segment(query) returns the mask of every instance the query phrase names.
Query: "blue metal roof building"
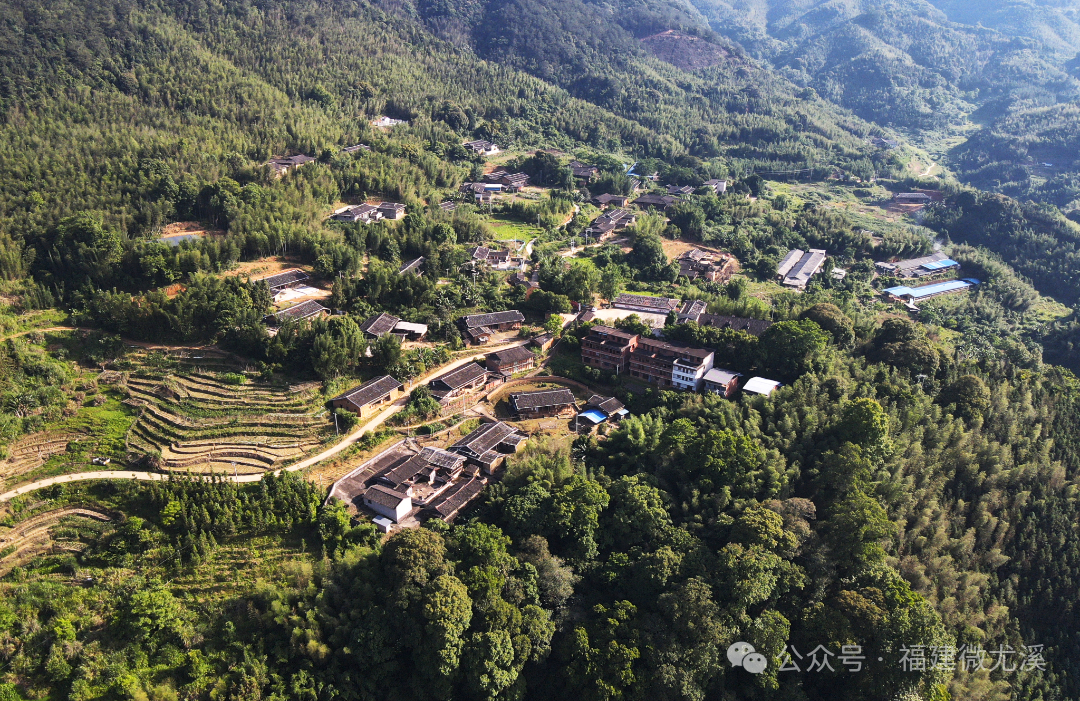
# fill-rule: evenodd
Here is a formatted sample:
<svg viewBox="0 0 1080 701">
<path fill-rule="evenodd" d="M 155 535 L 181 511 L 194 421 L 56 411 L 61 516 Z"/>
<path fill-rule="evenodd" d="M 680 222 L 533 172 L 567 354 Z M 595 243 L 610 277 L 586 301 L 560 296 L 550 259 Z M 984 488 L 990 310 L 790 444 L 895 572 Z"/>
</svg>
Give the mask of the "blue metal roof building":
<svg viewBox="0 0 1080 701">
<path fill-rule="evenodd" d="M 951 292 L 963 290 L 978 284 L 979 280 L 972 278 L 952 280 L 917 287 L 899 286 L 885 289 L 885 293 L 895 297 L 913 300 L 920 300 Z"/>
</svg>

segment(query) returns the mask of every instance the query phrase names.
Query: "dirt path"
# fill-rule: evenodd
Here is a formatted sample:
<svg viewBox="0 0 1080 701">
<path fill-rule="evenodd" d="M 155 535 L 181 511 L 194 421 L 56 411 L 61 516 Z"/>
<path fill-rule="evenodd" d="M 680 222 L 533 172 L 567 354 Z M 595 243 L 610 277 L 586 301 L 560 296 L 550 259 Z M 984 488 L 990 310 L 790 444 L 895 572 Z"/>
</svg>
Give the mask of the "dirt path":
<svg viewBox="0 0 1080 701">
<path fill-rule="evenodd" d="M 120 470 L 110 471 L 96 471 L 57 476 L 24 485 L 0 495 L 0 504 L 9 501 L 15 497 L 58 484 L 99 479 L 128 479 L 144 481 L 166 481 L 175 473 L 166 473 Z M 357 442 L 368 432 L 378 427 L 407 403 L 409 397 L 407 393 L 333 446 L 317 454 L 274 472 L 274 474 L 302 470 L 338 454 Z M 529 342 L 525 339 L 501 345 L 488 347 L 481 351 L 464 357 L 422 375 L 409 383 L 410 389 L 437 376 L 462 366 L 494 350 L 523 346 Z M 227 480 L 238 483 L 258 482 L 266 472 L 246 475 L 224 476 Z"/>
<path fill-rule="evenodd" d="M 14 338 L 38 332 L 44 333 L 48 332 L 65 331 L 71 331 L 78 330 L 77 327 L 67 326 L 53 326 L 55 327 L 38 328 L 19 332 L 2 337 L 0 337 L 0 342 L 2 342 Z"/>
</svg>

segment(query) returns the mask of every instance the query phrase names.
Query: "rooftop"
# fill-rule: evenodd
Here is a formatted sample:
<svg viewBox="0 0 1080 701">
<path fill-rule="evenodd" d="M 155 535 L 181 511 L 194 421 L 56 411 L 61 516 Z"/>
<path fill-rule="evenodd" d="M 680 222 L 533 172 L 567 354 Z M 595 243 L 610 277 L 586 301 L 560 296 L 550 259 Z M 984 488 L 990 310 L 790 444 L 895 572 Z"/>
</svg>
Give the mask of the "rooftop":
<svg viewBox="0 0 1080 701">
<path fill-rule="evenodd" d="M 547 390 L 510 394 L 510 402 L 515 411 L 572 405 L 576 403 L 576 399 L 570 389 L 564 389 Z"/>
<path fill-rule="evenodd" d="M 742 376 L 741 373 L 737 373 L 732 371 L 714 367 L 707 372 L 704 377 L 704 382 L 711 382 L 724 385 L 727 385 L 731 380 Z"/>
<path fill-rule="evenodd" d="M 780 382 L 760 377 L 752 377 L 743 387 L 743 392 L 768 396 L 776 389 L 781 386 Z"/>
<path fill-rule="evenodd" d="M 524 317 L 520 311 L 516 310 L 508 310 L 506 311 L 496 312 L 481 314 L 467 315 L 462 318 L 465 327 L 469 329 L 484 326 L 489 326 L 507 323 L 519 323 L 524 321 Z"/>
<path fill-rule="evenodd" d="M 587 402 L 587 406 L 594 407 L 609 415 L 615 413 L 624 408 L 624 403 L 613 397 L 608 397 L 601 395 L 592 395 Z"/>
<path fill-rule="evenodd" d="M 379 337 L 392 331 L 401 320 L 394 316 L 387 313 L 382 313 L 364 320 L 360 325 L 361 331 L 372 336 Z"/>
<path fill-rule="evenodd" d="M 274 315 L 275 319 L 279 322 L 302 319 L 329 311 L 328 309 L 315 300 L 308 300 L 278 312 Z"/>
<path fill-rule="evenodd" d="M 387 374 L 364 383 L 335 398 L 347 400 L 360 407 L 364 406 L 380 399 L 394 390 L 403 388 L 403 384 Z"/>
<path fill-rule="evenodd" d="M 521 345 L 491 352 L 488 356 L 488 358 L 494 357 L 501 363 L 514 363 L 526 361 L 535 357 L 531 351 Z"/>
<path fill-rule="evenodd" d="M 525 438 L 515 427 L 501 422 L 493 422 L 482 425 L 450 446 L 448 450 L 452 452 L 461 452 L 470 453 L 479 456 L 493 449 L 501 443 L 509 439 Z"/>
<path fill-rule="evenodd" d="M 305 272 L 299 269 L 290 269 L 279 273 L 255 279 L 255 281 L 266 283 L 270 288 L 291 284 L 308 280 L 310 276 Z"/>
<path fill-rule="evenodd" d="M 402 274 L 411 271 L 416 270 L 418 271 L 425 261 L 424 255 L 403 264 L 397 273 Z"/>
<path fill-rule="evenodd" d="M 389 508 L 396 509 L 401 502 L 409 498 L 407 494 L 402 493 L 381 485 L 375 485 L 368 488 L 364 493 L 364 499 Z"/>
<path fill-rule="evenodd" d="M 917 287 L 899 286 L 886 289 L 885 292 L 898 297 L 909 296 L 913 299 L 919 299 L 948 292 L 961 290 L 979 284 L 979 281 L 972 278 L 967 279 L 951 280 Z"/>
<path fill-rule="evenodd" d="M 487 374 L 487 370 L 480 365 L 474 362 L 470 362 L 456 369 L 446 373 L 438 377 L 431 381 L 433 383 L 441 383 L 451 389 L 457 389 L 470 383 Z"/>
</svg>

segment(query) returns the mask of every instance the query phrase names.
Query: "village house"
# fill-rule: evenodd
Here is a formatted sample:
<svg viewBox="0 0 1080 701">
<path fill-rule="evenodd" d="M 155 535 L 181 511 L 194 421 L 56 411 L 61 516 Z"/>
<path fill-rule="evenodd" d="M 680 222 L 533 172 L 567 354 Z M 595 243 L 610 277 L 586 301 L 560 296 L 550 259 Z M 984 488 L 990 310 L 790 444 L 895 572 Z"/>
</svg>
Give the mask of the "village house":
<svg viewBox="0 0 1080 701">
<path fill-rule="evenodd" d="M 267 164 L 271 169 L 276 177 L 279 178 L 291 171 L 299 168 L 318 159 L 314 157 L 301 154 L 292 156 L 277 156 L 270 159 Z"/>
<path fill-rule="evenodd" d="M 297 322 L 317 318 L 322 318 L 329 314 L 329 310 L 318 302 L 314 300 L 307 300 L 288 308 L 275 313 L 267 317 L 267 321 L 275 325 L 280 325 L 288 321 L 293 321 Z"/>
<path fill-rule="evenodd" d="M 702 300 L 691 300 L 684 303 L 678 311 L 677 319 L 678 323 L 697 323 L 707 308 L 707 304 Z"/>
<path fill-rule="evenodd" d="M 509 396 L 509 402 L 511 409 L 519 419 L 523 420 L 550 417 L 558 417 L 572 415 L 576 412 L 576 400 L 573 394 L 569 389 L 559 389 L 514 393 Z"/>
<path fill-rule="evenodd" d="M 492 352 L 486 356 L 486 367 L 491 372 L 508 377 L 512 375 L 535 367 L 536 357 L 533 352 L 522 346 L 512 347 Z"/>
<path fill-rule="evenodd" d="M 630 198 L 622 195 L 606 194 L 602 194 L 591 199 L 593 203 L 602 208 L 610 206 L 617 208 L 624 208 L 629 205 Z"/>
<path fill-rule="evenodd" d="M 522 271 L 515 273 L 508 278 L 508 283 L 513 286 L 526 286 L 526 298 L 539 288 L 539 284 L 538 277 L 539 273 L 537 269 L 531 276 Z"/>
<path fill-rule="evenodd" d="M 393 332 L 404 340 L 419 342 L 425 338 L 428 332 L 428 326 L 425 324 L 409 322 L 402 320 L 395 325 Z"/>
<path fill-rule="evenodd" d="M 425 261 L 424 255 L 404 263 L 398 271 L 398 275 L 407 274 L 411 274 L 417 276 L 423 276 L 423 271 L 422 267 Z"/>
<path fill-rule="evenodd" d="M 625 293 L 621 293 L 612 303 L 612 307 L 631 311 L 663 314 L 667 314 L 678 309 L 682 301 L 677 299 Z"/>
<path fill-rule="evenodd" d="M 354 145 L 345 147 L 341 150 L 345 153 L 355 153 L 363 151 L 366 152 L 371 150 L 370 146 L 361 143 Z"/>
<path fill-rule="evenodd" d="M 387 313 L 381 313 L 363 320 L 359 326 L 364 335 L 373 339 L 377 339 L 388 333 L 392 332 L 401 319 Z"/>
<path fill-rule="evenodd" d="M 404 389 L 402 383 L 387 374 L 364 383 L 330 400 L 331 408 L 348 410 L 363 418 L 368 417 L 400 397 Z"/>
<path fill-rule="evenodd" d="M 588 165 L 575 160 L 570 162 L 569 166 L 572 172 L 573 177 L 577 180 L 587 182 L 598 176 L 599 172 L 598 166 Z"/>
<path fill-rule="evenodd" d="M 682 254 L 678 259 L 680 274 L 692 280 L 703 279 L 715 282 L 722 282 L 730 279 L 735 270 L 735 259 L 731 256 L 724 254 L 717 254 L 697 249 L 692 249 Z"/>
<path fill-rule="evenodd" d="M 544 333 L 533 338 L 529 341 L 528 346 L 542 353 L 548 351 L 555 344 L 555 338 L 552 334 Z"/>
<path fill-rule="evenodd" d="M 474 140 L 476 141 L 467 142 L 463 145 L 477 154 L 485 156 L 497 155 L 501 150 L 499 146 L 492 142 L 485 140 Z"/>
<path fill-rule="evenodd" d="M 474 344 L 485 343 L 489 340 L 492 333 L 520 329 L 525 317 L 517 310 L 508 310 L 506 311 L 463 316 L 459 321 L 462 331 Z M 481 342 L 479 337 L 485 337 Z"/>
<path fill-rule="evenodd" d="M 400 523 L 406 519 L 412 510 L 412 499 L 408 494 L 396 491 L 382 485 L 375 485 L 368 488 L 363 495 L 363 502 L 365 506 L 374 512 L 390 519 L 395 523 Z"/>
<path fill-rule="evenodd" d="M 704 183 L 704 187 L 710 188 L 714 194 L 719 195 L 725 193 L 727 189 L 727 180 L 711 179 Z"/>
<path fill-rule="evenodd" d="M 724 369 L 713 367 L 704 375 L 703 382 L 703 391 L 713 393 L 728 398 L 732 397 L 738 388 L 738 379 L 743 375 Z"/>
<path fill-rule="evenodd" d="M 447 406 L 457 399 L 467 395 L 487 386 L 490 378 L 489 371 L 479 364 L 474 362 L 470 362 L 462 366 L 429 381 L 428 386 L 430 392 L 443 406 Z"/>
<path fill-rule="evenodd" d="M 527 439 L 526 435 L 514 427 L 502 422 L 493 422 L 482 425 L 447 448 L 448 451 L 464 456 L 469 464 L 476 465 L 489 474 L 503 462 L 507 454 L 516 453 Z"/>
<path fill-rule="evenodd" d="M 784 286 L 800 289 L 804 289 L 812 276 L 820 271 L 826 258 L 826 252 L 821 249 L 811 249 L 807 252 L 797 249 L 791 249 L 778 266 L 777 276 Z"/>
<path fill-rule="evenodd" d="M 408 494 L 418 506 L 426 506 L 441 495 L 463 473 L 466 460 L 464 456 L 434 447 L 425 447 L 418 453 L 377 476 L 377 482 L 397 492 Z"/>
<path fill-rule="evenodd" d="M 272 295 L 276 294 L 283 290 L 300 286 L 307 282 L 310 276 L 305 272 L 299 269 L 290 269 L 278 273 L 253 280 L 253 282 L 261 282 L 266 284 L 269 288 Z"/>
<path fill-rule="evenodd" d="M 616 420 L 629 414 L 623 403 L 616 398 L 595 394 L 586 401 L 586 407 L 590 409 L 595 409 L 604 413 L 608 419 Z"/>
<path fill-rule="evenodd" d="M 636 222 L 636 215 L 628 210 L 622 209 L 613 209 L 601 215 L 595 219 L 585 231 L 587 234 L 597 236 L 602 238 L 616 230 L 621 230 L 634 225 Z"/>
<path fill-rule="evenodd" d="M 669 195 L 651 194 L 645 194 L 635 199 L 633 204 L 642 209 L 654 208 L 663 212 L 680 201 L 677 197 Z"/>
<path fill-rule="evenodd" d="M 502 185 L 505 192 L 517 192 L 529 185 L 529 176 L 524 173 L 505 173 L 499 177 L 497 182 Z"/>
<path fill-rule="evenodd" d="M 435 511 L 442 520 L 449 523 L 472 501 L 480 494 L 486 484 L 486 480 L 474 476 L 467 481 L 460 482 L 445 494 L 443 500 L 435 506 Z"/>
<path fill-rule="evenodd" d="M 403 219 L 406 215 L 406 205 L 400 203 L 388 202 L 381 202 L 377 207 L 377 211 L 381 214 L 384 219 L 393 220 L 398 220 Z"/>
<path fill-rule="evenodd" d="M 361 204 L 359 205 L 345 207 L 336 211 L 330 218 L 332 221 L 350 223 L 363 223 L 368 224 L 376 222 L 383 218 L 383 214 L 376 206 L 368 204 Z"/>
<path fill-rule="evenodd" d="M 618 374 L 627 372 L 630 355 L 637 345 L 640 336 L 602 325 L 592 327 L 588 336 L 583 339 L 581 343 L 582 362 L 589 367 Z"/>
<path fill-rule="evenodd" d="M 667 194 L 676 197 L 684 197 L 692 195 L 696 189 L 692 186 L 688 185 L 685 186 L 669 185 L 667 187 Z"/>
</svg>

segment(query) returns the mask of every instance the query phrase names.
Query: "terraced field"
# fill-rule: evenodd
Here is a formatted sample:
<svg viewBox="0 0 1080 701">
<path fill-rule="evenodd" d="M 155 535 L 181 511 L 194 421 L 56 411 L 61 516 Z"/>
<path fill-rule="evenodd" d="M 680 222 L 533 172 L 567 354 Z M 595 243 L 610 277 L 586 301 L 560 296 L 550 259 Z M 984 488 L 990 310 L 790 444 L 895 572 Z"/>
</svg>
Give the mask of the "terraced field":
<svg viewBox="0 0 1080 701">
<path fill-rule="evenodd" d="M 250 381 L 237 385 L 224 382 L 221 375 L 205 370 L 196 370 L 185 361 L 172 372 L 143 371 L 127 374 L 123 380 L 128 396 L 126 403 L 138 407 L 139 415 L 127 437 L 128 452 L 132 457 L 153 456 L 163 470 L 251 474 L 282 467 L 321 445 L 332 429 L 327 412 L 323 409 L 317 383 L 285 389 Z"/>
<path fill-rule="evenodd" d="M 84 437 L 80 433 L 65 431 L 51 431 L 32 434 L 21 439 L 10 446 L 8 457 L 0 462 L 0 485 L 7 478 L 17 476 L 31 471 L 41 466 L 53 456 L 66 452 L 69 442 Z"/>
<path fill-rule="evenodd" d="M 87 532 L 100 532 L 101 525 L 113 521 L 115 516 L 102 509 L 74 506 L 41 513 L 18 523 L 10 528 L 0 527 L 0 576 L 7 574 L 13 567 L 24 563 L 35 556 L 47 552 L 80 552 L 85 546 L 85 542 L 79 537 Z"/>
</svg>

